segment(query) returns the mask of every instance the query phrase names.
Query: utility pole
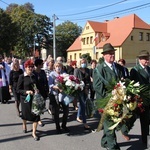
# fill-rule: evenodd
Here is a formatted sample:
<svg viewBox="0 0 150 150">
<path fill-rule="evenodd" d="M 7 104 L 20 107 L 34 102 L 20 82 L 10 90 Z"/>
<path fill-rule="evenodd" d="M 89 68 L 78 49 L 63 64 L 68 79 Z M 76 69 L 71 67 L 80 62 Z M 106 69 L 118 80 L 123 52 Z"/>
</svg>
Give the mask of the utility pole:
<svg viewBox="0 0 150 150">
<path fill-rule="evenodd" d="M 56 57 L 56 44 L 55 31 L 56 24 L 56 20 L 60 19 L 54 14 L 53 17 L 53 57 L 55 61 Z"/>
</svg>

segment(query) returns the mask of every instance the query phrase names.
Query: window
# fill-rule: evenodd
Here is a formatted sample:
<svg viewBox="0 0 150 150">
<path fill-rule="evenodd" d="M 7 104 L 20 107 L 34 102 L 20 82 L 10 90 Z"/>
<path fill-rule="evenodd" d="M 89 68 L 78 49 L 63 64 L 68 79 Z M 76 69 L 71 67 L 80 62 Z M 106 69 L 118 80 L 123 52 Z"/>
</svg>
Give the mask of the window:
<svg viewBox="0 0 150 150">
<path fill-rule="evenodd" d="M 90 44 L 94 43 L 93 42 L 93 36 L 91 36 L 90 39 Z"/>
<path fill-rule="evenodd" d="M 89 37 L 87 37 L 87 44 L 89 44 Z"/>
<path fill-rule="evenodd" d="M 146 41 L 150 41 L 150 33 L 147 33 L 146 36 Z"/>
<path fill-rule="evenodd" d="M 72 55 L 70 55 L 70 60 L 72 60 Z"/>
<path fill-rule="evenodd" d="M 86 30 L 90 29 L 89 28 L 89 26 L 86 26 Z"/>
<path fill-rule="evenodd" d="M 79 53 L 79 58 L 81 58 L 81 55 L 83 54 Z"/>
<path fill-rule="evenodd" d="M 143 41 L 143 32 L 139 32 L 139 41 Z"/>
<path fill-rule="evenodd" d="M 76 60 L 76 52 L 74 55 L 74 60 Z"/>
<path fill-rule="evenodd" d="M 98 52 L 96 52 L 96 59 L 98 59 Z"/>
<path fill-rule="evenodd" d="M 83 45 L 85 45 L 85 38 L 83 38 Z"/>
<path fill-rule="evenodd" d="M 133 36 L 131 36 L 131 41 L 133 41 Z"/>
</svg>

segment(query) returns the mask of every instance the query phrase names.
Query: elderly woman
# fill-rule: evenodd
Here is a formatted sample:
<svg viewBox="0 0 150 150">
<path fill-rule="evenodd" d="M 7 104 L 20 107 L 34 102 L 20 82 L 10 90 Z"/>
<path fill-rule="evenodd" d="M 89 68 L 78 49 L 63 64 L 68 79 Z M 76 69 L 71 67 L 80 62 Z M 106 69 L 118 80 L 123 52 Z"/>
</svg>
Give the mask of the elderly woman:
<svg viewBox="0 0 150 150">
<path fill-rule="evenodd" d="M 19 75 L 23 74 L 23 70 L 21 68 L 20 70 L 19 61 L 20 60 L 16 59 L 13 61 L 12 68 L 11 72 L 10 70 L 9 79 L 9 90 L 10 94 L 12 92 L 15 99 L 15 104 L 17 111 L 17 115 L 20 117 L 21 114 L 19 113 L 21 113 L 19 108 L 20 104 L 20 95 L 17 91 L 17 84 L 19 77 Z"/>
<path fill-rule="evenodd" d="M 77 115 L 77 121 L 79 122 L 83 122 L 84 126 L 84 130 L 89 130 L 90 132 L 91 128 L 87 125 L 86 120 L 86 114 L 85 116 L 86 112 L 85 105 L 88 93 L 89 93 L 90 79 L 90 72 L 88 68 L 87 67 L 87 60 L 83 58 L 82 58 L 79 63 L 78 66 L 79 64 L 79 68 L 75 68 L 74 73 L 75 76 L 84 82 L 85 85 L 84 90 L 79 93 L 77 99 L 78 97 L 79 103 L 79 107 Z M 80 119 L 80 115 L 82 116 L 82 120 Z"/>
<path fill-rule="evenodd" d="M 50 102 L 52 106 L 52 114 L 54 117 L 54 122 L 55 120 L 57 134 L 61 134 L 61 127 L 65 132 L 69 132 L 70 130 L 66 127 L 68 114 L 69 110 L 69 106 L 68 105 L 66 106 L 63 102 L 63 96 L 61 92 L 63 91 L 57 86 L 57 79 L 56 79 L 59 75 L 63 73 L 62 70 L 63 65 L 62 64 L 61 62 L 55 62 L 54 67 L 54 71 L 51 72 L 49 78 L 49 82 L 50 92 L 49 96 L 50 98 Z M 59 107 L 61 104 L 63 111 L 62 124 L 60 129 L 60 126 L 59 111 Z"/>
<path fill-rule="evenodd" d="M 39 119 L 40 121 L 40 116 L 38 115 L 34 115 L 31 111 L 31 109 L 33 97 L 34 91 L 35 93 L 34 85 L 38 83 L 37 82 L 34 73 L 33 75 L 33 70 L 34 66 L 33 61 L 29 60 L 27 60 L 24 65 L 25 69 L 25 70 L 24 74 L 20 75 L 19 78 L 17 86 L 17 91 L 18 91 L 20 95 L 21 103 L 22 117 L 21 115 L 23 122 L 23 132 L 26 133 L 27 133 L 27 126 L 26 122 L 28 121 L 32 121 L 33 122 L 32 127 L 33 125 L 32 135 L 35 141 L 38 141 L 39 139 L 39 138 L 36 134 L 36 132 Z M 26 99 L 27 95 L 30 95 L 30 98 L 28 99 Z"/>
</svg>

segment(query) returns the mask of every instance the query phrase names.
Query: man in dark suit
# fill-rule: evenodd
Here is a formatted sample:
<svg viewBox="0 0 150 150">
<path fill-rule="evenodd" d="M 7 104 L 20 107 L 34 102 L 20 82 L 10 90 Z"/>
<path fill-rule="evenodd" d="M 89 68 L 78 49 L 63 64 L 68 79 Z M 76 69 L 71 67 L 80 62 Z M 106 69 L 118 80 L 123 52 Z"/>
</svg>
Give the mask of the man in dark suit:
<svg viewBox="0 0 150 150">
<path fill-rule="evenodd" d="M 130 79 L 140 83 L 140 85 L 145 85 L 149 87 L 149 92 L 150 90 L 150 67 L 148 66 L 149 64 L 149 59 L 150 55 L 148 51 L 144 50 L 140 51 L 140 52 L 138 56 L 139 60 L 139 62 L 136 66 L 131 69 L 130 74 Z M 148 95 L 149 97 L 142 97 L 143 101 L 144 108 L 144 111 L 139 114 L 140 118 L 141 130 L 142 138 L 142 142 L 147 145 L 147 135 L 149 135 L 149 113 L 150 115 L 149 105 L 145 104 L 144 102 L 146 101 L 150 101 L 150 92 Z"/>
<path fill-rule="evenodd" d="M 96 69 L 94 69 L 93 74 L 93 86 L 96 93 L 96 99 L 100 99 L 105 97 L 107 95 L 107 91 L 106 87 L 112 80 L 116 80 L 117 81 L 125 77 L 123 67 L 120 65 L 114 62 L 115 58 L 115 50 L 113 46 L 109 43 L 108 43 L 103 46 L 103 51 L 102 53 L 105 61 L 98 65 Z M 104 134 L 101 140 L 101 143 L 102 147 L 107 148 L 113 150 L 120 150 L 119 146 L 116 139 L 115 129 L 111 130 L 107 129 L 109 128 L 108 123 L 109 125 L 109 121 L 108 120 L 104 120 L 104 125 L 103 123 L 104 130 Z M 121 130 L 123 133 L 124 135 L 127 130 L 125 126 L 123 126 Z M 125 136 L 126 140 L 129 140 L 129 136 Z"/>
</svg>

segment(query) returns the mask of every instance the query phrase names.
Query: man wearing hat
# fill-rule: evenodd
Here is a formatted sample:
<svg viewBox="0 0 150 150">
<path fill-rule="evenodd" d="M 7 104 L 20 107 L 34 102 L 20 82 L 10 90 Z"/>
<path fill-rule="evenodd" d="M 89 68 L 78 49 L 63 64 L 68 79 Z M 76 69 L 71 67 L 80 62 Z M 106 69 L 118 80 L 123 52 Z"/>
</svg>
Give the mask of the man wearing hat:
<svg viewBox="0 0 150 150">
<path fill-rule="evenodd" d="M 116 51 L 113 46 L 109 43 L 106 43 L 103 47 L 103 52 L 102 52 L 104 60 L 104 62 L 103 62 L 96 67 L 93 72 L 93 86 L 96 93 L 96 99 L 100 99 L 105 97 L 107 93 L 107 91 L 106 87 L 113 79 L 117 81 L 125 77 L 123 67 L 120 65 L 114 62 L 115 58 L 115 51 Z M 106 120 L 105 120 L 103 125 L 104 127 L 104 134 L 101 140 L 101 143 L 102 147 L 107 148 L 113 150 L 120 150 L 119 146 L 116 139 L 115 129 L 113 130 L 109 130 L 108 127 L 109 122 Z M 125 140 L 129 140 L 129 136 L 125 136 L 125 132 L 127 131 L 126 127 L 124 126 L 121 130 L 124 135 L 124 137 L 127 139 Z"/>
<path fill-rule="evenodd" d="M 150 72 L 149 61 L 150 55 L 148 51 L 146 50 L 142 50 L 141 52 L 140 50 L 138 57 L 137 55 L 139 62 L 136 66 L 131 69 L 130 74 L 130 79 L 140 83 L 140 85 L 145 85 L 149 87 L 149 92 L 150 90 Z M 147 144 L 147 135 L 149 135 L 149 113 L 150 115 L 149 110 L 149 104 L 145 104 L 144 102 L 146 101 L 150 101 L 150 95 L 149 93 L 149 97 L 142 97 L 143 101 L 144 109 L 144 111 L 139 114 L 140 118 L 141 130 L 142 137 L 142 141 L 146 146 Z"/>
</svg>

